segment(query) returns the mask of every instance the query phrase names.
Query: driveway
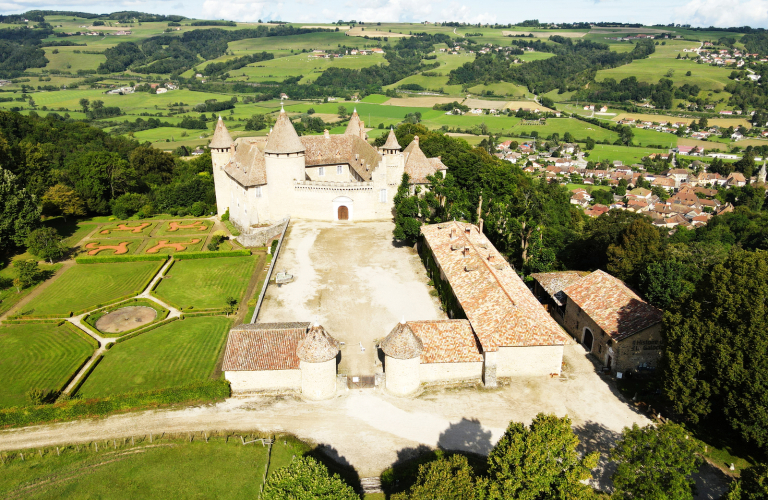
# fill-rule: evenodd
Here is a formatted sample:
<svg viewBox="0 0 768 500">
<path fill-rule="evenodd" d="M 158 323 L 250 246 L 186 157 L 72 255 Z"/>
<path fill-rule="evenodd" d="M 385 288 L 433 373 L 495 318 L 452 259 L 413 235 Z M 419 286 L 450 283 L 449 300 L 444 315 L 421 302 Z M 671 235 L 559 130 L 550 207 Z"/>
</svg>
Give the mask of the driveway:
<svg viewBox="0 0 768 500">
<path fill-rule="evenodd" d="M 326 223 L 293 219 L 290 224 L 275 268 L 276 272 L 288 271 L 296 280 L 283 286 L 270 285 L 258 317 L 258 322 L 314 321 L 315 317 L 336 338 L 344 343 L 339 371 L 351 375 L 372 375 L 376 372 L 374 340 L 384 338 L 403 317 L 408 320 L 446 319 L 439 307 L 439 300 L 429 295 L 428 278 L 419 256 L 412 248 L 394 245 L 392 239 L 393 222 L 347 223 Z"/>
</svg>

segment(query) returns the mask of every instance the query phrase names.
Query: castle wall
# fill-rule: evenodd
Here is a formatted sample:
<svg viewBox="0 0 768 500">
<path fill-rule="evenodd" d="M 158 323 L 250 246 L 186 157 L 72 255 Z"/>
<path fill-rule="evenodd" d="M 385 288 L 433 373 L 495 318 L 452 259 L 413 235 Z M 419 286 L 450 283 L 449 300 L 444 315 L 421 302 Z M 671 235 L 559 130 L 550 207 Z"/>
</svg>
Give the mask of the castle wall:
<svg viewBox="0 0 768 500">
<path fill-rule="evenodd" d="M 496 373 L 498 377 L 545 376 L 553 374 L 559 375 L 561 371 L 563 352 L 563 345 L 554 345 L 552 346 L 501 347 L 498 352 Z"/>
<path fill-rule="evenodd" d="M 425 363 L 420 365 L 419 369 L 420 379 L 422 383 L 450 382 L 457 381 L 462 381 L 481 380 L 483 375 L 483 362 L 464 362 L 462 363 Z"/>
<path fill-rule="evenodd" d="M 219 216 L 223 215 L 226 211 L 229 205 L 230 192 L 231 188 L 229 176 L 224 172 L 223 167 L 230 159 L 230 152 L 223 153 L 218 150 L 212 150 L 211 154 L 217 206 L 217 211 Z"/>
<path fill-rule="evenodd" d="M 301 382 L 302 395 L 306 398 L 314 400 L 320 400 L 332 397 L 336 391 L 336 357 L 327 361 L 319 363 L 300 362 Z"/>
<path fill-rule="evenodd" d="M 253 392 L 272 391 L 299 390 L 302 384 L 302 377 L 301 370 L 272 370 L 268 371 L 229 371 L 225 372 L 225 379 L 231 383 L 232 394 Z"/>
<path fill-rule="evenodd" d="M 350 174 L 349 166 L 345 164 L 318 167 L 307 167 L 305 170 L 306 175 L 311 181 L 334 182 L 348 182 L 356 180 Z M 338 173 L 338 167 L 341 167 L 341 174 Z M 323 175 L 320 175 L 320 170 L 323 169 Z"/>
</svg>

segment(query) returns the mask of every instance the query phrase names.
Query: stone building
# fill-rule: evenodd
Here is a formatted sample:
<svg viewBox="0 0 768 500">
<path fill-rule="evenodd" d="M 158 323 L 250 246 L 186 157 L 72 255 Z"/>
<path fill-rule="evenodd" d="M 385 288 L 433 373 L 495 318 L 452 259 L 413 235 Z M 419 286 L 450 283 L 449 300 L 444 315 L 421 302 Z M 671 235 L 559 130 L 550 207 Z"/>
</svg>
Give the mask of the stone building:
<svg viewBox="0 0 768 500">
<path fill-rule="evenodd" d="M 423 226 L 418 247 L 428 273 L 433 280 L 451 320 L 436 327 L 433 322 L 410 322 L 406 324 L 424 347 L 417 358 L 414 347 L 401 355 L 393 346 L 399 345 L 394 339 L 410 333 L 398 327 L 381 343 L 386 357 L 402 361 L 418 359 L 420 382 L 426 382 L 481 377 L 487 387 L 497 386 L 497 378 L 560 375 L 566 334 L 546 312 L 517 274 L 479 229 L 470 223 L 453 222 Z M 397 361 L 387 367 L 385 357 L 385 369 L 388 387 L 392 369 L 404 364 Z"/>
<path fill-rule="evenodd" d="M 230 331 L 227 341 L 222 369 L 231 386 L 233 394 L 293 391 L 300 392 L 305 398 L 317 400 L 327 399 L 336 393 L 336 371 L 339 343 L 318 324 L 302 323 L 257 323 L 240 325 Z"/>
<path fill-rule="evenodd" d="M 607 368 L 616 373 L 656 368 L 662 349 L 661 326 L 663 312 L 644 301 L 620 280 L 599 270 L 584 276 L 579 272 L 541 273 L 532 275 L 537 284 L 533 289 L 541 291 L 540 296 L 543 301 L 554 305 L 550 310 L 553 317 L 594 356 Z"/>
<path fill-rule="evenodd" d="M 426 182 L 426 176 L 447 171 L 439 158 L 427 158 L 420 149 L 417 136 L 403 152 L 392 129 L 384 146 L 378 149 L 368 143 L 363 122 L 355 110 L 344 134 L 331 134 L 299 136 L 282 108 L 274 127 L 267 136 L 232 139 L 220 117 L 209 147 L 212 155 L 217 205 L 219 216 L 229 209 L 230 221 L 246 234 L 254 226 L 272 223 L 290 217 L 329 221 L 350 220 L 387 220 L 392 218 L 393 199 L 404 173 L 409 173 L 413 185 Z"/>
</svg>

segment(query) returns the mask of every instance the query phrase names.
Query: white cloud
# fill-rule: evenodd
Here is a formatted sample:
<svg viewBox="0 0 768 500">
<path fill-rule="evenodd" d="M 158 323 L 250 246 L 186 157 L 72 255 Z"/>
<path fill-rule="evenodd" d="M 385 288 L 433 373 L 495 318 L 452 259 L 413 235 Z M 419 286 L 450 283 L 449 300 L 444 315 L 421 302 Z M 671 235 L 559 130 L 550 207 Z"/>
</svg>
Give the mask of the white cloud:
<svg viewBox="0 0 768 500">
<path fill-rule="evenodd" d="M 406 0 L 388 0 L 383 3 L 376 0 L 363 0 L 352 3 L 347 3 L 347 7 L 355 9 L 349 17 L 356 20 L 368 22 L 416 21 L 421 21 L 426 19 L 432 14 L 432 4 L 437 3 L 439 0 L 422 0 L 418 2 L 414 2 Z M 345 18 L 348 16 L 341 16 Z"/>
<path fill-rule="evenodd" d="M 476 8 L 471 8 L 466 5 L 461 5 L 456 2 L 451 2 L 448 7 L 441 12 L 443 21 L 451 21 L 471 23 L 473 24 L 480 23 L 495 23 L 497 19 L 497 15 L 484 12 L 482 13 L 478 12 Z"/>
<path fill-rule="evenodd" d="M 227 19 L 241 21 L 257 21 L 258 19 L 269 20 L 279 20 L 283 6 L 283 2 L 274 3 L 263 1 L 239 0 L 231 0 L 227 2 L 223 2 L 220 0 L 204 0 L 202 8 L 204 18 L 209 19 Z"/>
<path fill-rule="evenodd" d="M 753 27 L 764 26 L 768 25 L 768 0 L 692 0 L 686 4 L 676 9 L 677 20 L 685 20 L 695 26 L 708 26 L 729 27 L 749 25 Z"/>
</svg>

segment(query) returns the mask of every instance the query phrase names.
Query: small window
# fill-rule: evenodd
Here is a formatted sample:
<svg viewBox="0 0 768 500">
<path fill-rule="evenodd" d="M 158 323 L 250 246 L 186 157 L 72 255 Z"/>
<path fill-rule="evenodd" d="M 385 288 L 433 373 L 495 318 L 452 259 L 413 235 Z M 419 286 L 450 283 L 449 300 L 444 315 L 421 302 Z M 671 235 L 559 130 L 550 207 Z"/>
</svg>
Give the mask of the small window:
<svg viewBox="0 0 768 500">
<path fill-rule="evenodd" d="M 260 198 L 262 195 L 262 190 L 261 186 L 257 186 L 255 189 L 255 197 Z"/>
<path fill-rule="evenodd" d="M 343 166 L 339 165 L 338 167 L 337 165 L 337 175 L 342 175 L 343 173 Z"/>
<path fill-rule="evenodd" d="M 320 176 L 324 176 L 324 167 L 319 167 L 318 171 L 318 175 Z"/>
<path fill-rule="evenodd" d="M 381 189 L 380 192 L 380 202 L 385 203 L 387 202 L 387 190 L 385 189 Z"/>
</svg>

